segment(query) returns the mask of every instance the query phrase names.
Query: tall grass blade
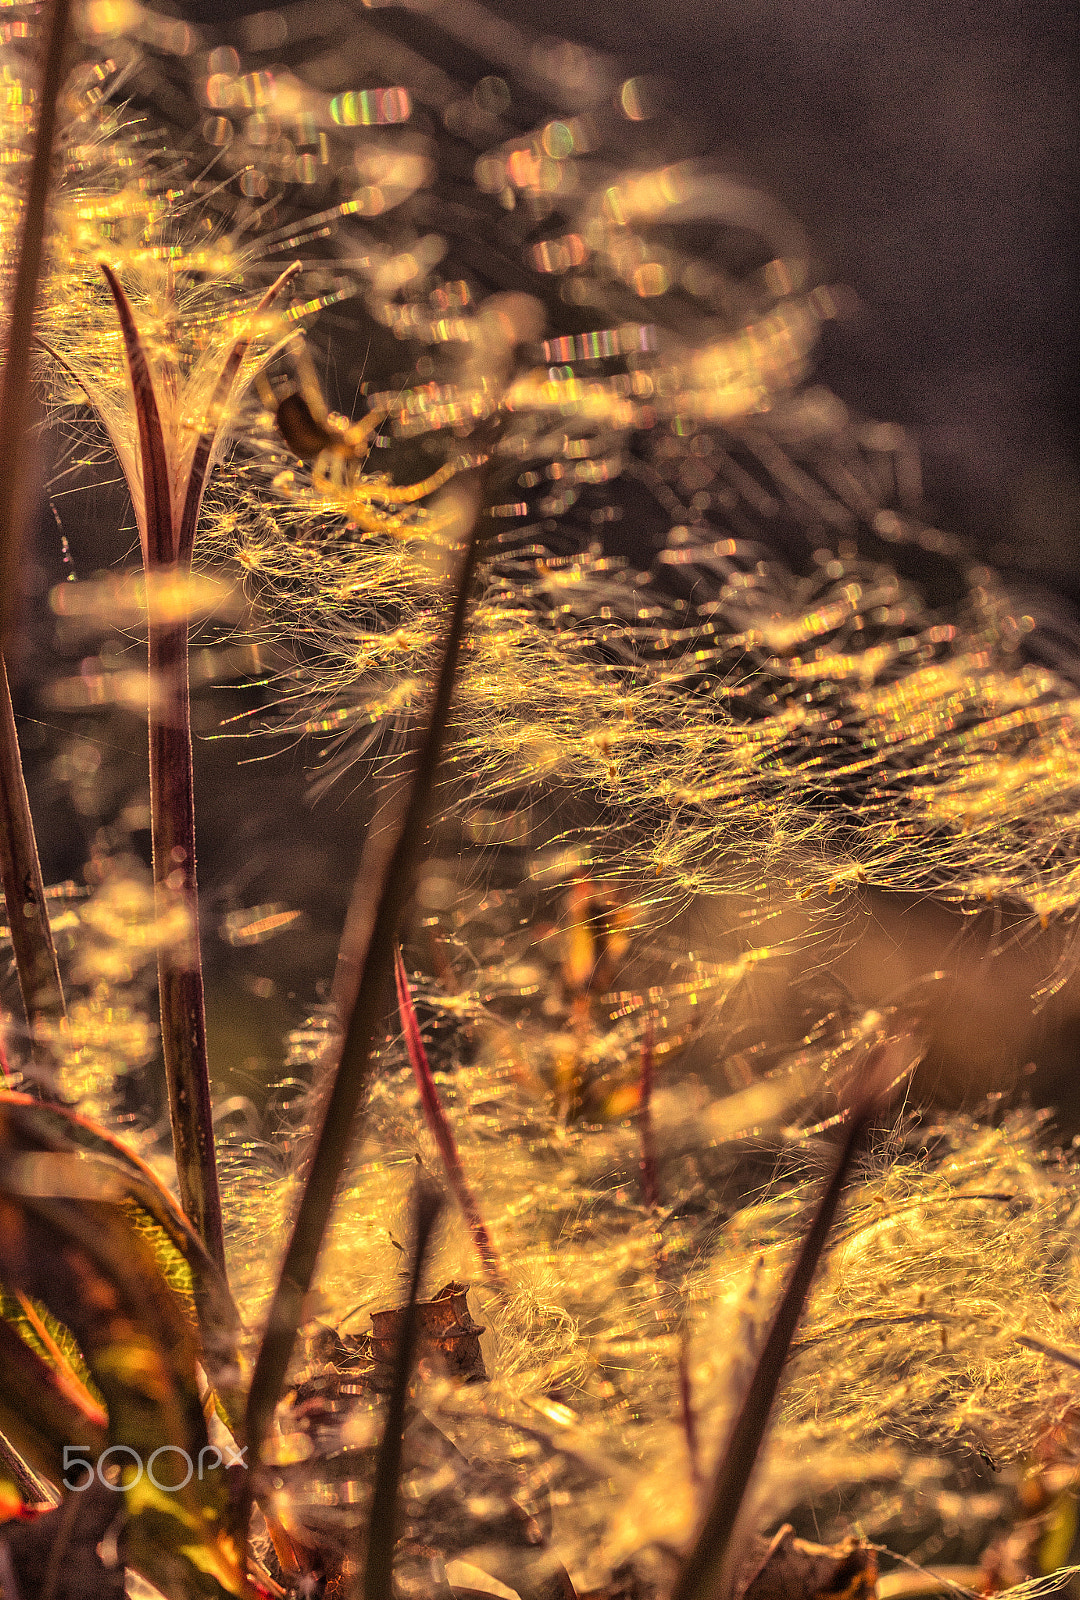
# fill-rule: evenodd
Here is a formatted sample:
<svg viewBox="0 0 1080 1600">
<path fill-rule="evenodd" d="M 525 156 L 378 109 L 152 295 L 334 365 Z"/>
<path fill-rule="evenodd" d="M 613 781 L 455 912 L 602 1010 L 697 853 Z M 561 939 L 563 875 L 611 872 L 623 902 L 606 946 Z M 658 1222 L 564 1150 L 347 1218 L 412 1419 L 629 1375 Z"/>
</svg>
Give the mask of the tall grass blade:
<svg viewBox="0 0 1080 1600">
<path fill-rule="evenodd" d="M 425 1050 L 400 949 L 395 949 L 395 976 L 399 1010 L 407 1049 L 419 1091 L 425 1121 L 435 1141 L 449 1181 L 466 1222 L 486 1278 L 491 1286 L 500 1290 L 506 1290 L 506 1280 L 488 1230 L 464 1169 L 452 1128 L 440 1100 Z"/>
<path fill-rule="evenodd" d="M 18 980 L 34 1056 L 40 1065 L 50 1065 L 53 1056 L 49 1043 L 66 1018 L 66 1009 L 48 911 L 36 839 L 22 767 L 6 663 L 0 655 L 0 871 Z"/>
<path fill-rule="evenodd" d="M 25 195 L 22 226 L 0 385 L 0 437 L 5 443 L 0 455 L 0 643 L 6 646 L 13 596 L 18 594 L 18 570 L 25 522 L 28 456 L 23 444 L 30 418 L 30 365 L 33 329 L 44 256 L 44 237 L 60 96 L 63 87 L 72 0 L 53 0 L 47 11 L 41 75 L 37 90 L 35 139 Z"/>
<path fill-rule="evenodd" d="M 13 602 L 19 591 L 19 563 L 24 540 L 28 489 L 28 452 L 25 441 L 30 419 L 30 360 L 34 320 L 44 254 L 44 237 L 58 110 L 69 30 L 71 0 L 54 0 L 48 12 L 42 73 L 38 89 L 36 135 L 26 191 L 18 258 L 0 382 L 0 438 L 6 443 L 0 454 L 0 866 L 19 984 L 36 1058 L 45 1064 L 51 1055 L 44 1041 L 65 1018 L 64 998 L 45 900 L 39 857 L 22 769 L 5 659 Z"/>
<path fill-rule="evenodd" d="M 128 296 L 111 268 L 102 262 L 102 270 L 114 302 L 121 329 L 132 389 L 138 436 L 146 543 L 145 561 L 148 568 L 169 567 L 176 561 L 176 541 L 172 514 L 169 464 L 161 418 L 150 365 Z"/>
<path fill-rule="evenodd" d="M 330 994 L 330 1005 L 335 1023 L 343 1035 L 356 1001 L 364 957 L 369 939 L 374 908 L 370 885 L 383 881 L 394 846 L 409 787 L 409 775 L 395 770 L 380 786 L 374 813 L 366 831 L 359 865 L 342 929 Z M 332 1046 L 326 1066 L 333 1070 L 338 1058 Z"/>
<path fill-rule="evenodd" d="M 154 883 L 161 906 L 181 899 L 189 920 L 189 936 L 181 948 L 158 946 L 158 971 L 162 1042 L 180 1201 L 212 1258 L 224 1272 L 224 1238 L 214 1139 L 199 936 L 187 620 L 163 619 L 156 609 L 154 585 L 148 582 L 150 802 Z M 137 420 L 144 500 L 145 560 L 148 578 L 176 564 L 179 552 L 172 512 L 168 456 L 149 362 L 126 294 L 110 267 L 103 265 L 123 334 Z"/>
<path fill-rule="evenodd" d="M 417 1306 L 421 1277 L 434 1226 L 441 1209 L 441 1200 L 435 1188 L 421 1181 L 416 1192 L 413 1250 L 407 1301 L 402 1319 L 376 1469 L 369 1517 L 368 1544 L 361 1593 L 363 1600 L 391 1600 L 393 1560 L 397 1536 L 397 1502 L 401 1474 L 406 1405 L 417 1345 L 419 1321 Z"/>
<path fill-rule="evenodd" d="M 192 459 L 176 540 L 176 561 L 187 563 L 191 559 L 203 497 L 224 415 L 255 331 L 235 340 L 223 365 L 208 408 L 208 425 L 199 436 Z M 294 262 L 283 271 L 262 297 L 254 311 L 253 322 L 266 314 L 302 269 L 300 262 Z"/>
<path fill-rule="evenodd" d="M 466 628 L 471 593 L 481 548 L 481 468 L 458 480 L 471 499 L 471 529 L 463 551 L 430 713 L 392 849 L 388 853 L 364 945 L 356 992 L 293 1229 L 271 1305 L 249 1392 L 246 1433 L 251 1461 L 257 1463 L 286 1374 L 338 1186 L 353 1141 L 355 1119 L 367 1084 L 370 1054 L 393 968 L 398 928 L 412 888 L 413 873 L 420 853 L 448 722 L 459 655 Z"/>
</svg>

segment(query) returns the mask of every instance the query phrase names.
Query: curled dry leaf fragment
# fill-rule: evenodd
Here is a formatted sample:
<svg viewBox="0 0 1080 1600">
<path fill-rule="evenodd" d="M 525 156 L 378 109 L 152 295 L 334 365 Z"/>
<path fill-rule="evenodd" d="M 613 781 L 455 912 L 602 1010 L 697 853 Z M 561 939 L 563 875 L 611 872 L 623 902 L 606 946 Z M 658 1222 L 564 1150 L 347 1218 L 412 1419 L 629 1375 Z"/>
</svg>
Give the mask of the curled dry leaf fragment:
<svg viewBox="0 0 1080 1600">
<path fill-rule="evenodd" d="M 429 1363 L 446 1376 L 471 1382 L 483 1381 L 487 1376 L 479 1340 L 484 1327 L 473 1321 L 468 1309 L 466 1287 L 451 1280 L 429 1301 L 417 1302 L 418 1324 L 418 1359 Z M 396 1308 L 372 1313 L 372 1348 L 376 1365 L 391 1366 L 400 1336 L 402 1311 Z"/>
<path fill-rule="evenodd" d="M 795 1538 L 791 1526 L 784 1524 L 770 1540 L 755 1537 L 735 1581 L 734 1590 L 735 1600 L 848 1600 L 874 1600 L 878 1567 L 876 1552 L 859 1539 L 848 1539 L 837 1545 L 825 1546 Z"/>
</svg>

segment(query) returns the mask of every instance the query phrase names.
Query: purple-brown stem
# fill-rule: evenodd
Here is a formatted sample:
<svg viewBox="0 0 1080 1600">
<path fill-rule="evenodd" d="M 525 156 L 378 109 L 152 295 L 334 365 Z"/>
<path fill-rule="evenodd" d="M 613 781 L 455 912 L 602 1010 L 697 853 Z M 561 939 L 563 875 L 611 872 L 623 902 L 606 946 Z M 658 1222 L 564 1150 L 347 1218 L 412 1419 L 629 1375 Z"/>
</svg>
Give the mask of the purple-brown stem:
<svg viewBox="0 0 1080 1600">
<path fill-rule="evenodd" d="M 199 937 L 192 746 L 191 742 L 187 622 L 157 621 L 151 596 L 149 619 L 149 687 L 150 809 L 156 908 L 161 921 L 178 903 L 183 909 L 186 926 L 183 939 L 158 941 L 158 972 L 163 1052 L 181 1205 L 216 1263 L 224 1272 L 224 1238 L 213 1129 Z"/>
<path fill-rule="evenodd" d="M 423 1042 L 400 949 L 395 948 L 395 976 L 399 1011 L 407 1049 L 418 1087 L 424 1118 L 437 1146 L 447 1177 L 464 1217 L 488 1282 L 492 1287 L 506 1292 L 506 1281 L 495 1249 L 464 1169 L 451 1125 L 440 1100 Z"/>
<path fill-rule="evenodd" d="M 171 574 L 187 576 L 204 491 L 223 416 L 250 345 L 250 334 L 234 340 L 222 365 L 208 411 L 207 424 L 197 440 L 177 518 L 174 508 L 169 455 L 150 363 L 127 295 L 110 266 L 101 266 L 113 299 L 124 340 L 138 433 L 142 502 L 141 533 L 148 599 L 150 797 L 154 882 L 159 917 L 179 901 L 186 915 L 186 934 L 179 943 L 158 942 L 158 969 L 163 1051 L 180 1200 L 215 1263 L 225 1271 L 223 1229 L 214 1140 L 198 918 L 187 623 L 156 616 L 161 582 Z M 255 317 L 267 311 L 300 269 L 295 263 L 283 272 L 257 305 Z"/>
<path fill-rule="evenodd" d="M 661 1207 L 661 1198 L 652 1109 L 652 1099 L 655 1081 L 655 1056 L 653 1022 L 649 1017 L 643 1037 L 639 1074 L 638 1122 L 640 1141 L 640 1167 L 643 1194 L 647 1207 L 656 1214 Z M 701 1464 L 700 1446 L 690 1378 L 688 1332 L 684 1321 L 680 1330 L 677 1370 L 681 1424 L 686 1442 L 692 1480 L 696 1491 L 700 1493 L 704 1480 Z M 657 1273 L 665 1275 L 666 1254 L 662 1238 L 657 1251 Z"/>
<path fill-rule="evenodd" d="M 158 617 L 159 587 L 174 565 L 175 541 L 168 456 L 149 362 L 127 296 L 109 266 L 102 265 L 124 336 L 139 438 L 143 502 L 143 548 L 148 598 L 150 797 L 152 846 L 156 904 L 160 916 L 179 898 L 188 917 L 184 938 L 177 947 L 158 939 L 158 969 L 163 1053 L 180 1202 L 216 1264 L 225 1271 L 223 1233 L 215 1154 L 198 931 L 193 780 L 186 622 Z"/>
<path fill-rule="evenodd" d="M 654 1212 L 660 1208 L 660 1194 L 654 1130 L 652 1119 L 652 1099 L 655 1077 L 655 1054 L 651 1018 L 647 1023 L 643 1039 L 640 1064 L 638 1117 L 640 1140 L 640 1165 L 643 1193 L 646 1205 Z"/>
</svg>

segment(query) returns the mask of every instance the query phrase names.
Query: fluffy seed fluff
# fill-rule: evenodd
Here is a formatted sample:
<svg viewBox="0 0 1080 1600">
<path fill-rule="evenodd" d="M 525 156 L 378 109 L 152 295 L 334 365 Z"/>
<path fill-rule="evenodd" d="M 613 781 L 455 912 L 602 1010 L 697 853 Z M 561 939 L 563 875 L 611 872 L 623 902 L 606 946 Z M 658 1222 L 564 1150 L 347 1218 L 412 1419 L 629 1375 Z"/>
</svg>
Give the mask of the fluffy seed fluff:
<svg viewBox="0 0 1080 1600">
<path fill-rule="evenodd" d="M 726 1138 L 671 1152 L 661 1106 L 663 1207 L 655 1214 L 642 1202 L 639 1135 L 633 1123 L 568 1125 L 512 1069 L 487 1060 L 436 1074 L 466 1166 L 511 1286 L 505 1295 L 482 1285 L 471 1240 L 456 1213 L 444 1222 L 426 1277 L 430 1292 L 448 1279 L 469 1282 L 490 1382 L 464 1388 L 434 1378 L 422 1394 L 423 1410 L 475 1459 L 497 1468 L 526 1500 L 552 1495 L 555 1552 L 586 1588 L 650 1545 L 682 1548 L 701 1509 L 680 1417 L 680 1358 L 683 1351 L 705 1473 L 716 1458 L 819 1178 L 825 1147 L 784 1127 L 763 1092 L 731 1109 Z M 1070 1168 L 1037 1152 L 1038 1125 L 1015 1120 L 996 1130 L 965 1122 L 899 1128 L 877 1142 L 850 1194 L 801 1328 L 755 1493 L 758 1516 L 767 1523 L 827 1492 L 841 1494 L 871 1533 L 887 1531 L 899 1489 L 926 1515 L 957 1461 L 977 1467 L 980 1452 L 1016 1468 L 1073 1404 L 1069 1377 L 1021 1337 L 1072 1348 L 1076 1341 L 1076 1178 Z M 319 1321 L 354 1334 L 368 1330 L 367 1315 L 397 1302 L 415 1163 L 439 1171 L 411 1077 L 390 1055 L 371 1096 L 362 1148 L 341 1196 L 320 1274 Z M 296 1180 L 250 1146 L 236 1152 L 227 1191 L 233 1231 L 230 1265 L 250 1327 L 257 1327 L 274 1268 L 265 1239 L 279 1236 Z M 757 1197 L 734 1191 L 756 1169 Z"/>
<path fill-rule="evenodd" d="M 477 184 L 508 215 L 568 215 L 575 231 L 520 243 L 538 273 L 566 258 L 567 303 L 604 326 L 494 333 L 508 306 L 439 267 L 438 246 L 409 221 L 405 246 L 369 230 L 341 273 L 382 328 L 446 357 L 439 377 L 370 391 L 389 447 L 434 443 L 418 485 L 459 470 L 472 423 L 501 417 L 493 468 L 502 484 L 457 697 L 444 835 L 466 839 L 479 865 L 427 868 L 418 899 L 451 951 L 449 982 L 422 984 L 441 1094 L 511 1289 L 472 1289 L 490 1381 L 465 1390 L 432 1378 L 422 1394 L 427 1416 L 553 1520 L 553 1548 L 585 1587 L 648 1547 L 683 1547 L 700 1510 L 681 1395 L 684 1376 L 707 1477 L 826 1160 L 819 1135 L 835 1106 L 834 1087 L 875 1037 L 917 1032 L 914 1007 L 867 1019 L 850 1003 L 772 1050 L 731 1096 L 679 1060 L 704 1010 L 721 1008 L 805 915 L 826 927 L 839 898 L 871 886 L 975 903 L 1004 898 L 1068 930 L 1077 898 L 1076 693 L 1065 674 L 1038 664 L 1038 621 L 921 514 L 909 446 L 897 431 L 860 421 L 826 390 L 799 388 L 828 296 L 808 288 L 799 243 L 757 206 L 770 258 L 736 282 L 671 242 L 681 225 L 729 219 L 747 194 L 684 162 L 644 171 L 609 154 L 600 111 L 492 146 L 475 165 Z M 852 1190 L 804 1321 L 755 1493 L 762 1521 L 837 1490 L 870 1530 L 890 1527 L 892 1487 L 933 1502 L 957 1459 L 1020 1463 L 1072 1403 L 1062 1370 L 1021 1339 L 1076 1345 L 1075 1171 L 1042 1154 L 1039 1121 L 933 1126 L 916 1119 L 879 1138 Z M 428 693 L 444 607 L 447 508 L 358 460 L 297 462 L 251 403 L 244 449 L 208 508 L 205 556 L 235 560 L 256 612 L 252 636 L 276 672 L 277 724 L 327 740 L 332 768 L 414 720 Z M 246 256 L 98 102 L 94 71 L 78 87 L 42 322 L 58 401 L 89 394 L 134 489 L 140 479 L 118 333 L 98 257 L 123 269 L 170 402 L 178 459 L 203 426 L 219 358 L 253 304 Z M 321 1273 L 319 1317 L 346 1332 L 400 1298 L 400 1248 L 415 1165 L 439 1166 L 397 1045 L 386 1045 Z M 107 1115 L 111 1068 L 149 1055 L 142 980 L 161 929 L 135 869 L 105 878 L 71 924 L 85 998 L 72 1006 L 71 1091 Z M 296 1188 L 303 1129 L 223 1148 L 233 1281 L 251 1334 L 259 1327 Z M 687 905 L 719 892 L 739 903 L 732 949 L 666 960 L 661 931 Z M 651 1027 L 669 1080 L 655 1100 L 661 1207 L 642 1201 L 638 1066 Z M 631 562 L 594 542 L 636 497 L 658 511 L 656 550 Z M 428 1288 L 477 1276 L 471 1239 L 451 1210 L 428 1268 Z M 436 183 L 429 165 L 407 149 L 381 179 L 394 207 Z M 0 222 L 9 240 L 17 219 L 13 160 L 0 167 Z M 611 951 L 631 933 L 651 951 L 636 965 Z M 502 886 L 485 850 L 521 851 Z M 26 145 L 9 95 L 5 155 Z M 282 1515 L 304 1518 L 304 1483 Z"/>
</svg>

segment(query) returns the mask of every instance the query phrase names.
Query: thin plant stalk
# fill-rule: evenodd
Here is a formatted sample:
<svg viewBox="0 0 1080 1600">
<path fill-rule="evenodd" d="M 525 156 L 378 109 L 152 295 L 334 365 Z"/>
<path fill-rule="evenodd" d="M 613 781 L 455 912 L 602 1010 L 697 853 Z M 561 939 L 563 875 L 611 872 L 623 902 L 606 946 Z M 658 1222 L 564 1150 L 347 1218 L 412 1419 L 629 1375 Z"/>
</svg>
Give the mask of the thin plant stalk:
<svg viewBox="0 0 1080 1600">
<path fill-rule="evenodd" d="M 224 1270 L 224 1237 L 216 1163 L 199 936 L 195 835 L 194 785 L 188 669 L 188 627 L 186 621 L 160 624 L 149 610 L 148 647 L 152 708 L 149 717 L 151 837 L 156 898 L 161 912 L 181 900 L 188 928 L 183 943 L 158 945 L 158 976 L 163 1048 L 181 1203 L 217 1265 Z"/>
<path fill-rule="evenodd" d="M 680 1332 L 677 1365 L 679 1396 L 680 1420 L 686 1445 L 688 1462 L 692 1482 L 696 1496 L 700 1497 L 705 1486 L 705 1476 L 702 1467 L 700 1441 L 697 1416 L 694 1405 L 691 1371 L 689 1330 L 684 1322 Z"/>
<path fill-rule="evenodd" d="M 440 1196 L 430 1185 L 420 1183 L 416 1194 L 413 1248 L 407 1301 L 402 1314 L 391 1384 L 377 1460 L 368 1523 L 368 1544 L 361 1592 L 362 1600 L 391 1600 L 394 1551 L 397 1539 L 397 1512 L 408 1392 L 414 1364 L 419 1330 L 418 1298 L 424 1264 L 441 1205 Z"/>
<path fill-rule="evenodd" d="M 382 882 L 392 850 L 408 790 L 408 775 L 396 771 L 381 785 L 377 804 L 368 827 L 342 930 L 329 998 L 334 1020 L 342 1037 L 356 1000 L 363 959 L 369 937 L 373 908 L 371 884 Z M 327 1053 L 331 1070 L 336 1066 L 338 1050 L 335 1044 Z"/>
<path fill-rule="evenodd" d="M 171 463 L 150 365 L 129 300 L 111 268 L 102 265 L 123 334 L 137 425 L 141 474 L 143 551 L 147 582 L 149 693 L 148 708 L 151 833 L 155 889 L 159 915 L 180 903 L 186 916 L 187 936 L 177 944 L 158 943 L 158 972 L 163 1054 L 180 1199 L 184 1209 L 215 1263 L 225 1271 L 224 1237 L 214 1137 L 199 932 L 187 620 L 161 604 L 169 578 L 188 574 L 203 496 L 224 413 L 250 343 L 250 336 L 236 338 L 223 363 L 208 411 L 208 422 L 197 442 L 182 494 L 174 500 Z M 266 311 L 299 269 L 293 265 L 283 273 L 257 306 L 255 316 Z"/>
<path fill-rule="evenodd" d="M 395 951 L 395 977 L 399 1009 L 407 1050 L 419 1091 L 424 1118 L 437 1146 L 447 1177 L 466 1222 L 486 1279 L 491 1287 L 506 1292 L 507 1284 L 499 1259 L 463 1165 L 451 1125 L 440 1100 L 423 1042 L 401 953 L 398 947 Z"/>
<path fill-rule="evenodd" d="M 652 1023 L 651 1018 L 647 1024 L 642 1046 L 639 1076 L 638 1122 L 640 1143 L 640 1168 L 643 1197 L 650 1210 L 656 1212 L 660 1207 L 660 1195 L 655 1135 L 652 1116 L 652 1100 L 655 1078 L 655 1055 Z"/>
<path fill-rule="evenodd" d="M 649 1017 L 644 1033 L 639 1071 L 638 1124 L 640 1147 L 639 1167 L 644 1201 L 655 1217 L 662 1207 L 652 1103 L 655 1080 L 655 1053 L 653 1023 Z M 680 1420 L 683 1431 L 692 1481 L 696 1494 L 700 1495 L 704 1485 L 697 1418 L 694 1408 L 690 1367 L 689 1331 L 684 1319 L 679 1331 L 677 1370 Z M 659 1234 L 656 1258 L 657 1276 L 662 1280 L 668 1276 L 668 1258 L 662 1234 Z"/>
<path fill-rule="evenodd" d="M 174 525 L 168 455 L 149 362 L 127 297 L 110 267 L 102 267 L 115 302 L 125 345 L 136 413 L 143 487 L 148 620 L 150 800 L 153 875 L 159 916 L 179 901 L 188 919 L 187 935 L 180 945 L 159 942 L 157 959 L 163 1053 L 179 1191 L 183 1208 L 215 1261 L 224 1271 L 224 1239 L 214 1140 L 198 921 L 193 770 L 190 724 L 187 621 L 163 617 L 157 586 L 177 566 L 178 542 Z"/>
<path fill-rule="evenodd" d="M 5 660 L 0 655 L 0 871 L 18 979 L 33 1051 L 40 1065 L 52 1062 L 52 1052 L 48 1042 L 65 1023 L 66 1011 L 31 812 L 24 778 Z"/>
<path fill-rule="evenodd" d="M 51 1053 L 44 1043 L 67 1016 L 51 931 L 35 835 L 25 785 L 4 655 L 19 576 L 29 496 L 27 434 L 31 418 L 30 359 L 44 252 L 44 236 L 59 104 L 69 30 L 71 0 L 54 0 L 48 11 L 41 78 L 38 86 L 36 134 L 27 186 L 0 388 L 0 438 L 7 442 L 0 454 L 0 868 L 19 983 L 32 1043 L 38 1059 L 47 1061 Z"/>
<path fill-rule="evenodd" d="M 703 1524 L 675 1583 L 671 1600 L 724 1600 L 731 1590 L 734 1546 L 744 1502 L 769 1425 L 770 1417 L 801 1314 L 814 1279 L 854 1161 L 880 1100 L 876 1094 L 867 1091 L 851 1110 L 831 1174 L 788 1277 L 718 1467 Z"/>
<path fill-rule="evenodd" d="M 368 1083 L 370 1056 L 392 971 L 399 926 L 412 890 L 412 878 L 419 859 L 444 742 L 481 544 L 480 470 L 476 469 L 462 479 L 460 492 L 471 496 L 471 526 L 461 560 L 429 717 L 418 748 L 412 781 L 377 891 L 360 962 L 356 994 L 344 1034 L 339 1062 L 326 1102 L 300 1202 L 268 1316 L 249 1391 L 246 1436 L 252 1465 L 257 1465 L 287 1373 L 337 1190 L 354 1138 L 356 1117 Z"/>
<path fill-rule="evenodd" d="M 60 97 L 64 82 L 71 7 L 71 0 L 53 0 L 48 8 L 41 74 L 37 89 L 35 140 L 25 194 L 17 264 L 4 351 L 4 366 L 0 394 L 0 437 L 5 443 L 0 455 L 0 640 L 5 646 L 18 577 L 26 514 L 28 453 L 23 444 L 31 417 L 30 367 L 33 330 L 44 257 L 44 238 Z"/>
<path fill-rule="evenodd" d="M 1016 1340 L 1017 1344 L 1042 1355 L 1050 1360 L 1069 1367 L 1080 1372 L 1080 1354 L 1068 1351 L 1030 1335 L 1020 1334 Z"/>
</svg>

